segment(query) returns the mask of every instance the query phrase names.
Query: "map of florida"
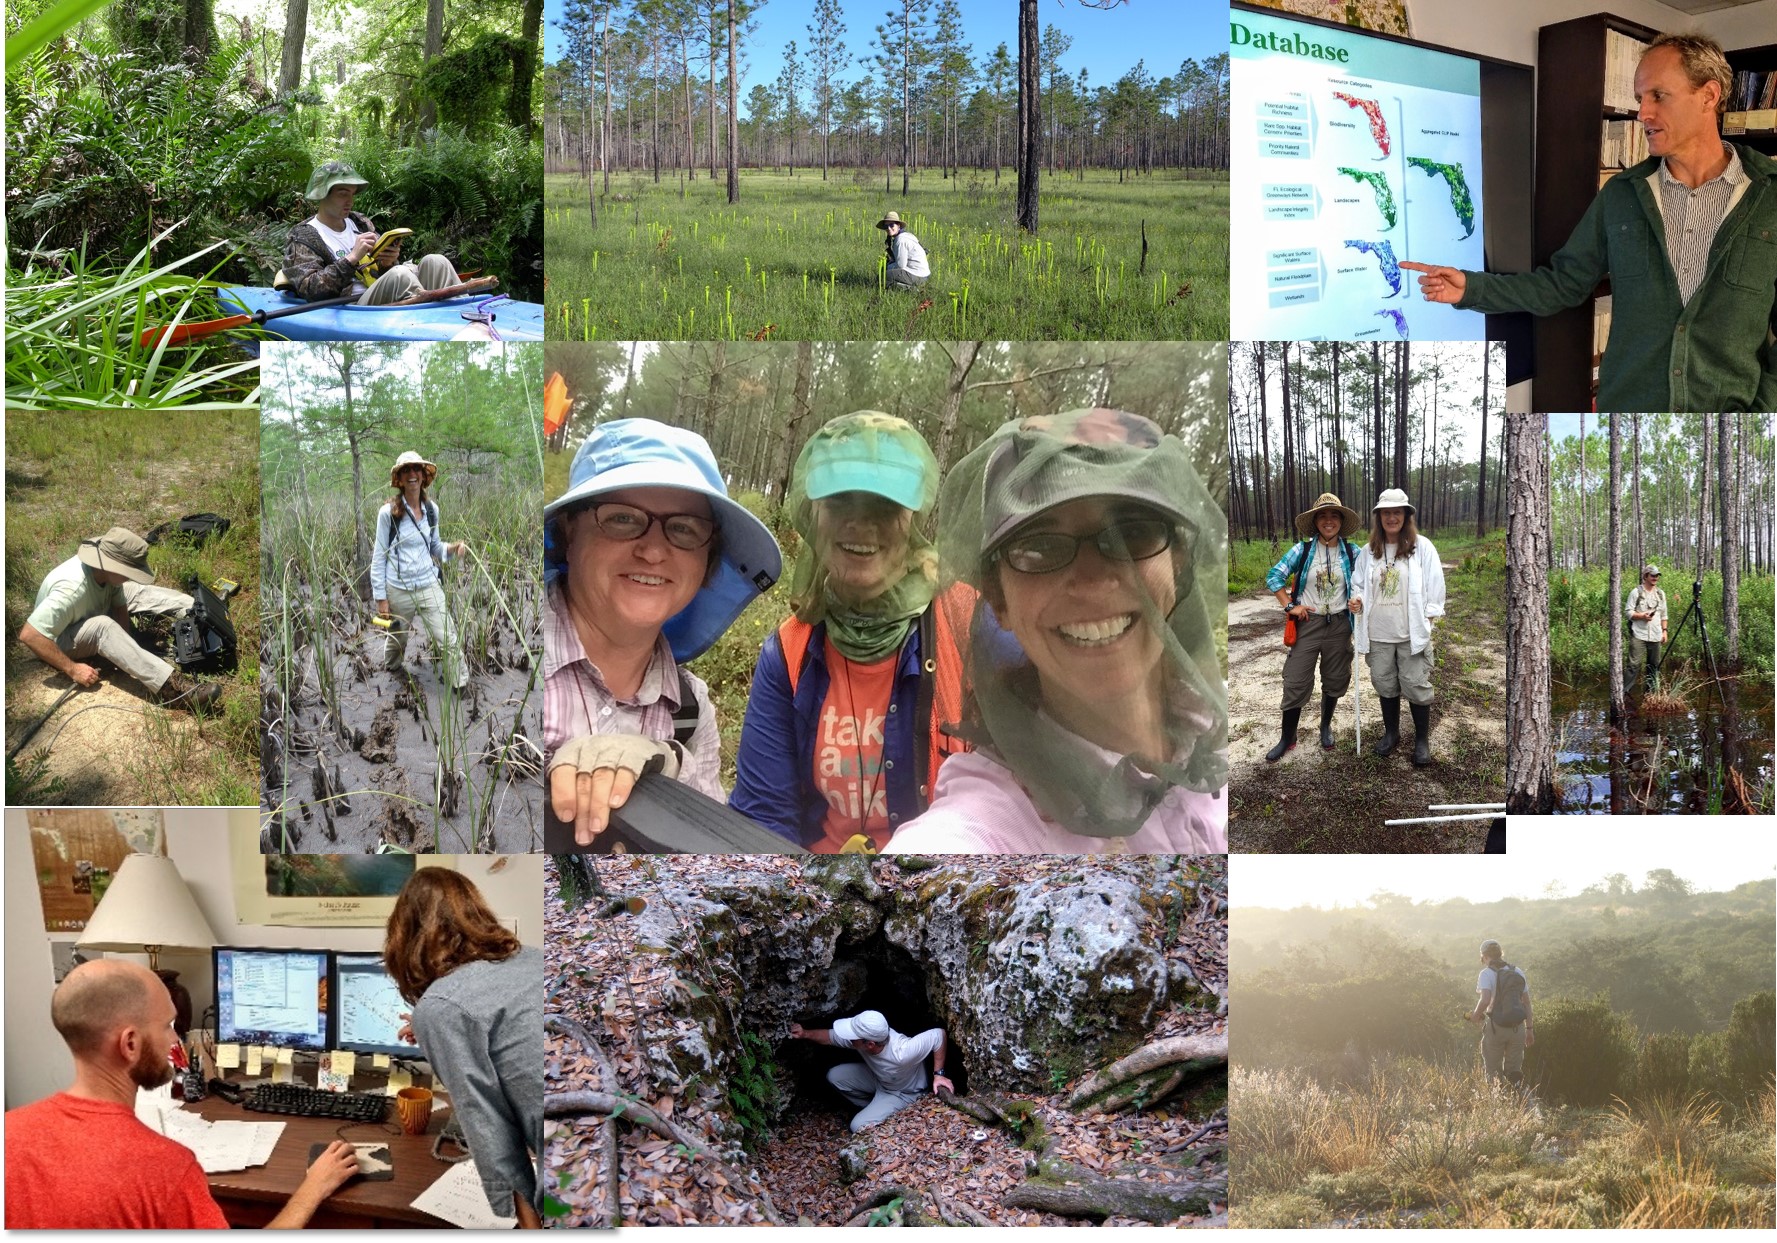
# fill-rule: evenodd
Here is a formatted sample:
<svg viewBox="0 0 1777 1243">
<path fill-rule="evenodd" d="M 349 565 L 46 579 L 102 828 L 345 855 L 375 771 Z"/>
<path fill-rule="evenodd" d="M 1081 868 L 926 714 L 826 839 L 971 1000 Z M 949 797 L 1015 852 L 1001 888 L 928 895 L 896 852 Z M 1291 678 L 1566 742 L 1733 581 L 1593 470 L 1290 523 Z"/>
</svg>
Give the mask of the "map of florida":
<svg viewBox="0 0 1777 1243">
<path fill-rule="evenodd" d="M 1386 222 L 1386 229 L 1392 229 L 1398 220 L 1395 199 L 1385 174 L 1375 171 L 1364 171 L 1348 167 L 1338 167 L 1338 174 L 1350 177 L 1360 182 L 1369 184 L 1373 190 L 1377 207 Z"/>
<path fill-rule="evenodd" d="M 1402 289 L 1402 275 L 1390 242 L 1383 240 L 1372 242 L 1361 240 L 1346 240 L 1344 246 L 1375 256 L 1382 274 L 1391 286 L 1391 297 L 1399 295 Z"/>
<path fill-rule="evenodd" d="M 1391 320 L 1400 338 L 1407 339 L 1408 333 L 1404 313 L 1396 309 L 1383 309 L 1374 313 L 1378 316 L 1387 318 Z"/>
<path fill-rule="evenodd" d="M 1383 156 L 1388 156 L 1391 148 L 1389 131 L 1378 101 L 1354 96 L 1341 92 L 1334 92 L 1335 98 L 1363 111 L 1369 120 L 1372 136 Z"/>
<path fill-rule="evenodd" d="M 1420 157 L 1407 157 L 1407 163 L 1434 177 L 1442 177 L 1449 186 L 1452 205 L 1459 220 L 1465 229 L 1461 241 L 1472 235 L 1475 227 L 1475 213 L 1471 195 L 1460 165 L 1441 163 Z"/>
</svg>

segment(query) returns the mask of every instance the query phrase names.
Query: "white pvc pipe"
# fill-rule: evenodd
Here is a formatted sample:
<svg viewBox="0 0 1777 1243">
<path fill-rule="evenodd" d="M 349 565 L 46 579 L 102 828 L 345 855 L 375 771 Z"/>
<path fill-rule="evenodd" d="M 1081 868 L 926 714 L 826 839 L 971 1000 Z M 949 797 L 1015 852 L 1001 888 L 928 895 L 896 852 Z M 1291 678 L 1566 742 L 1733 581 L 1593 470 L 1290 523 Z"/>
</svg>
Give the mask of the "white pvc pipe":
<svg viewBox="0 0 1777 1243">
<path fill-rule="evenodd" d="M 1504 811 L 1506 804 L 1501 802 L 1499 803 L 1463 804 L 1443 805 L 1429 805 L 1428 810 L 1433 812 L 1442 811 L 1476 811 L 1491 810 Z"/>
<path fill-rule="evenodd" d="M 1384 821 L 1384 826 L 1406 825 L 1462 821 L 1491 820 L 1499 817 L 1503 813 L 1493 812 L 1407 819 L 1388 820 Z"/>
</svg>

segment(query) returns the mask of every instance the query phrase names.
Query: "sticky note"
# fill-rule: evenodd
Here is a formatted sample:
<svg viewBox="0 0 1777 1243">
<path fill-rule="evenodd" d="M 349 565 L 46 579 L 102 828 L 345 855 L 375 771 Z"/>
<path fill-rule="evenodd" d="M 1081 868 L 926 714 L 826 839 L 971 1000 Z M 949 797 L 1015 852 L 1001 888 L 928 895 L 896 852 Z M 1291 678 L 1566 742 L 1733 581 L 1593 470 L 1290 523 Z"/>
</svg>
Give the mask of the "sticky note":
<svg viewBox="0 0 1777 1243">
<path fill-rule="evenodd" d="M 413 1085 L 411 1072 L 400 1070 L 392 1070 L 389 1075 L 387 1087 L 389 1094 L 393 1095 L 402 1089 Z"/>
<path fill-rule="evenodd" d="M 388 1054 L 373 1054 L 373 1067 L 377 1069 L 387 1070 L 391 1064 L 391 1059 Z"/>
<path fill-rule="evenodd" d="M 241 1045 L 229 1043 L 218 1045 L 216 1051 L 216 1062 L 218 1069 L 238 1069 L 241 1065 Z"/>
<path fill-rule="evenodd" d="M 294 1062 L 295 1050 L 289 1047 L 283 1047 L 276 1050 L 276 1061 L 279 1066 L 293 1066 Z"/>
<path fill-rule="evenodd" d="M 349 1079 L 355 1072 L 355 1053 L 347 1051 L 333 1051 L 331 1058 L 331 1067 L 334 1072 Z"/>
<path fill-rule="evenodd" d="M 257 1077 L 263 1075 L 263 1050 L 261 1046 L 251 1044 L 247 1049 L 246 1074 L 251 1077 Z"/>
<path fill-rule="evenodd" d="M 293 1064 L 281 1060 L 273 1067 L 272 1082 L 275 1084 L 292 1083 L 294 1078 L 294 1069 Z"/>
</svg>

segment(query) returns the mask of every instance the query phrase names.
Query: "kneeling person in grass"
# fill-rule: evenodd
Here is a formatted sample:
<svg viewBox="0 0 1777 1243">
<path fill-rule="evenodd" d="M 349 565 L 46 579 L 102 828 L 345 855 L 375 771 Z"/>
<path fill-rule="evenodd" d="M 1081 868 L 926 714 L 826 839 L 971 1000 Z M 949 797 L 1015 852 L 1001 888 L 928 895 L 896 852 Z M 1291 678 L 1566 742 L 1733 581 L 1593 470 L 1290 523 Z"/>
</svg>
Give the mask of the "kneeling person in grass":
<svg viewBox="0 0 1777 1243">
<path fill-rule="evenodd" d="M 37 593 L 34 607 L 18 638 L 36 657 L 87 688 L 99 682 L 99 671 L 83 661 L 102 658 L 143 685 L 164 705 L 188 709 L 214 705 L 222 689 L 213 683 L 198 683 L 137 643 L 131 622 L 135 615 L 181 616 L 194 605 L 191 595 L 155 585 L 147 560 L 147 542 L 123 527 L 113 527 L 102 536 L 82 541 L 77 555 L 57 565 L 45 576 Z"/>
<path fill-rule="evenodd" d="M 930 266 L 924 249 L 915 235 L 909 232 L 896 211 L 890 211 L 875 225 L 886 232 L 887 259 L 886 282 L 889 288 L 909 290 L 916 290 L 924 286 L 930 274 Z"/>
<path fill-rule="evenodd" d="M 400 263 L 400 241 L 394 241 L 375 256 L 374 271 L 365 271 L 365 262 L 380 239 L 369 217 L 351 208 L 359 188 L 368 184 L 346 163 L 331 160 L 315 170 L 304 197 L 316 205 L 316 214 L 293 229 L 288 239 L 282 272 L 290 291 L 308 302 L 358 294 L 360 305 L 392 305 L 415 299 L 417 293 L 448 288 L 459 282 L 454 264 L 442 254 L 425 255 L 416 263 Z"/>
<path fill-rule="evenodd" d="M 926 1091 L 955 1090 L 944 1070 L 948 1054 L 947 1036 L 943 1028 L 933 1028 L 911 1037 L 893 1030 L 882 1013 L 870 1009 L 850 1018 L 836 1020 L 831 1030 L 805 1029 L 799 1024 L 791 1024 L 790 1037 L 857 1051 L 863 1060 L 836 1065 L 827 1072 L 827 1081 L 861 1111 L 849 1123 L 853 1134 L 879 1122 L 918 1100 Z M 923 1062 L 928 1055 L 933 1056 L 933 1072 L 928 1086 Z"/>
</svg>

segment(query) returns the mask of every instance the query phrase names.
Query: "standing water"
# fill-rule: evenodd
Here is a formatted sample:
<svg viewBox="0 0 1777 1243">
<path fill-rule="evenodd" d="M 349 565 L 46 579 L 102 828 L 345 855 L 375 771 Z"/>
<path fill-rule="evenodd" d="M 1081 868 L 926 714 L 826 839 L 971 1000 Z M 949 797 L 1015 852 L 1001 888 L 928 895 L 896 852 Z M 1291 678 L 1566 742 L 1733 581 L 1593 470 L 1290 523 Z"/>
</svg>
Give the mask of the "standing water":
<svg viewBox="0 0 1777 1243">
<path fill-rule="evenodd" d="M 1688 712 L 1640 715 L 1640 694 L 1630 695 L 1627 729 L 1613 732 L 1608 723 L 1609 688 L 1604 680 L 1564 683 L 1556 679 L 1552 688 L 1559 814 L 1706 814 L 1717 811 L 1770 810 L 1774 770 L 1772 682 L 1744 677 L 1722 679 L 1720 697 L 1706 684 L 1688 695 Z M 1723 771 L 1736 771 L 1753 806 L 1742 808 L 1737 785 Z"/>
</svg>

